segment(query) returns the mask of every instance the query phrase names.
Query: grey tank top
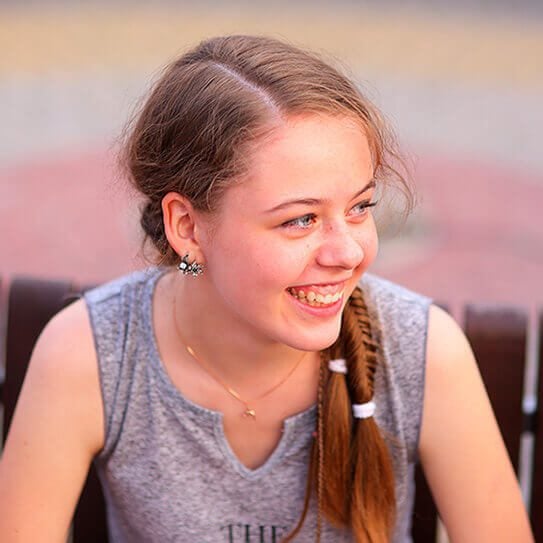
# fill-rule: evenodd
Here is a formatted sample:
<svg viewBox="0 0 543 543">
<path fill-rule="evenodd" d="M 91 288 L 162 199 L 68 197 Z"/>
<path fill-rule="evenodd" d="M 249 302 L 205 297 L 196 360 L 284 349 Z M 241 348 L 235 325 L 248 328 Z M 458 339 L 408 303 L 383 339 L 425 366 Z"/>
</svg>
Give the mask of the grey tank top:
<svg viewBox="0 0 543 543">
<path fill-rule="evenodd" d="M 105 445 L 94 460 L 104 490 L 111 541 L 115 543 L 161 542 L 206 543 L 279 543 L 299 520 L 304 500 L 310 446 L 316 421 L 316 405 L 286 419 L 280 441 L 268 460 L 256 470 L 247 469 L 234 455 L 224 435 L 221 414 L 204 408 L 186 399 L 172 383 L 159 356 L 152 323 L 152 298 L 157 280 L 165 270 L 150 268 L 123 277 L 86 293 L 84 297 L 89 311 L 98 361 L 105 420 Z M 393 541 L 397 543 L 409 542 L 414 494 L 414 466 L 416 462 L 424 392 L 425 356 L 429 299 L 376 276 L 365 274 L 360 282 L 370 311 L 381 322 L 383 351 L 386 363 L 378 367 L 375 378 L 376 421 L 381 429 L 399 439 L 400 446 L 389 444 L 394 467 L 398 516 Z M 295 541 L 306 543 L 315 541 L 316 507 L 312 503 L 302 531 Z M 322 538 L 324 542 L 350 541 L 350 535 L 324 523 Z"/>
</svg>

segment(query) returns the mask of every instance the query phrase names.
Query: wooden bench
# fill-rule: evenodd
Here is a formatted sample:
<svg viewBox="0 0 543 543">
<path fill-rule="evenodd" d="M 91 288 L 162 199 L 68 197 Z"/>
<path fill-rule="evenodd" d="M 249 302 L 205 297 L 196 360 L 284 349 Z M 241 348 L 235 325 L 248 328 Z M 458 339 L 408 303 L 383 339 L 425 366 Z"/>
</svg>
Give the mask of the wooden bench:
<svg viewBox="0 0 543 543">
<path fill-rule="evenodd" d="M 523 389 L 526 360 L 528 330 L 537 336 L 532 338 L 535 355 L 539 362 L 539 376 L 543 375 L 543 312 L 531 321 L 526 311 L 512 308 L 469 305 L 464 310 L 464 328 L 473 348 L 513 465 L 519 473 L 521 435 L 530 436 L 533 442 L 532 461 L 527 473 L 531 489 L 530 517 L 536 540 L 543 542 L 543 426 L 539 410 L 533 408 L 523 412 Z M 68 282 L 50 281 L 28 278 L 17 278 L 3 289 L 4 298 L 0 300 L 0 317 L 3 321 L 5 332 L 5 376 L 0 393 L 4 410 L 3 439 L 6 436 L 34 343 L 45 324 L 55 313 L 78 297 L 83 288 Z M 92 468 L 77 506 L 73 523 L 73 543 L 108 542 L 103 495 L 96 474 Z M 413 521 L 413 538 L 416 543 L 435 543 L 437 530 L 437 512 L 420 467 L 417 470 L 417 489 Z M 538 405 L 543 404 L 543 379 L 539 378 L 537 388 Z M 481 451 L 481 458 L 484 462 L 485 451 Z M 538 348 L 537 337 L 542 338 Z"/>
</svg>

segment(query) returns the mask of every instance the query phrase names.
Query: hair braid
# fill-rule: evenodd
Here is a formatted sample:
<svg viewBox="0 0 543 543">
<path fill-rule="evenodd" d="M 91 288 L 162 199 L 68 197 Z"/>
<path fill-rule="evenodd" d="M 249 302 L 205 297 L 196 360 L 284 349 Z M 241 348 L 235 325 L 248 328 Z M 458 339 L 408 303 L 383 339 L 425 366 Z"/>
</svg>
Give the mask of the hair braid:
<svg viewBox="0 0 543 543">
<path fill-rule="evenodd" d="M 395 518 L 395 495 L 393 467 L 387 446 L 373 417 L 366 419 L 354 419 L 353 425 L 351 455 L 352 477 L 350 523 L 357 542 L 386 543 L 390 538 Z M 352 403 L 364 403 L 370 401 L 374 394 L 375 375 L 378 362 L 378 345 L 366 304 L 361 290 L 357 287 L 353 292 L 345 310 L 341 338 L 348 369 L 347 380 Z"/>
<path fill-rule="evenodd" d="M 311 495 L 315 486 L 317 496 L 317 542 L 321 537 L 320 523 L 321 513 L 334 527 L 351 529 L 356 543 L 384 543 L 389 541 L 395 520 L 396 511 L 393 470 L 389 450 L 373 417 L 361 420 L 352 418 L 352 403 L 365 403 L 373 398 L 377 365 L 384 362 L 380 352 L 380 331 L 377 323 L 371 318 L 361 290 L 357 287 L 353 292 L 344 310 L 340 336 L 332 346 L 322 352 L 319 386 L 319 405 L 316 438 L 313 443 L 304 508 L 297 526 L 283 541 L 290 542 L 300 531 L 307 514 Z M 327 360 L 344 356 L 348 370 L 347 375 L 326 371 Z"/>
</svg>

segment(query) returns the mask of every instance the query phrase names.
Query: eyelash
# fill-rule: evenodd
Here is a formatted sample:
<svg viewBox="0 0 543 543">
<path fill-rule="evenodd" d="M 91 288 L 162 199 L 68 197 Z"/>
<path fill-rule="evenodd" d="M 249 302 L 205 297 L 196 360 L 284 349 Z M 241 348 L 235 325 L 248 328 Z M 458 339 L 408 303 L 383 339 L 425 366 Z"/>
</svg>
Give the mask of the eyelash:
<svg viewBox="0 0 543 543">
<path fill-rule="evenodd" d="M 310 213 L 294 219 L 285 222 L 280 226 L 287 228 L 294 228 L 307 229 L 311 225 L 303 226 L 299 226 L 301 220 L 309 218 L 314 219 L 316 214 Z M 378 202 L 377 200 L 373 202 L 367 200 L 358 203 L 352 208 L 361 207 L 362 211 L 359 216 L 364 215 L 368 208 L 376 206 Z"/>
</svg>

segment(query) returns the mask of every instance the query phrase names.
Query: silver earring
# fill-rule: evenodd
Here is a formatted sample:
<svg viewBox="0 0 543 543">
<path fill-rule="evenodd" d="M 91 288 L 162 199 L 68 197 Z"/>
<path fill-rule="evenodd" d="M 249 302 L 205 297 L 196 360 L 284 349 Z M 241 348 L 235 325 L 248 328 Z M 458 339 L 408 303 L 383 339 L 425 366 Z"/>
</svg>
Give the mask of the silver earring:
<svg viewBox="0 0 543 543">
<path fill-rule="evenodd" d="M 201 275 L 204 271 L 204 267 L 200 264 L 195 261 L 191 263 L 189 261 L 189 254 L 187 253 L 182 257 L 181 261 L 177 267 L 184 275 L 191 275 L 196 276 Z"/>
</svg>

